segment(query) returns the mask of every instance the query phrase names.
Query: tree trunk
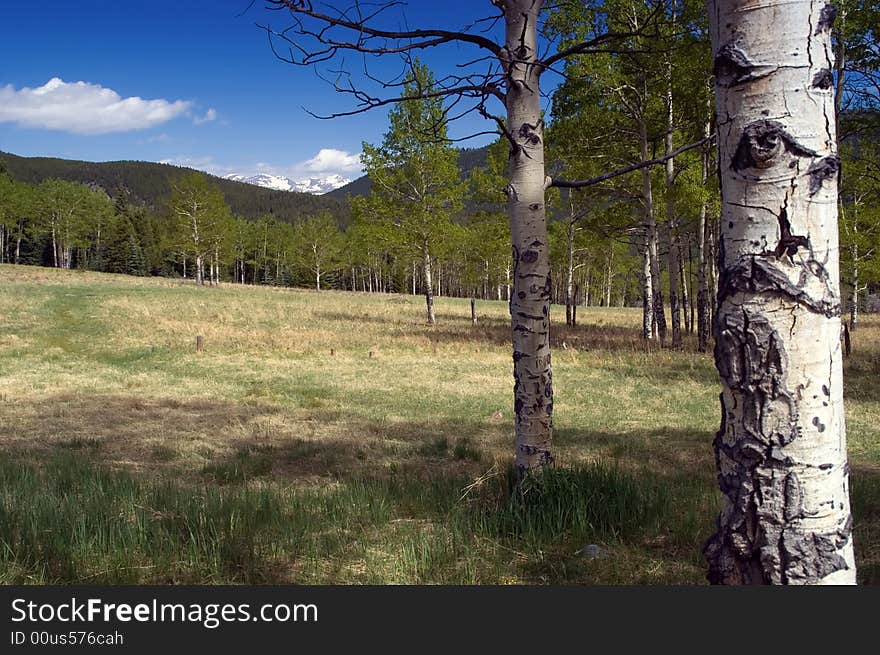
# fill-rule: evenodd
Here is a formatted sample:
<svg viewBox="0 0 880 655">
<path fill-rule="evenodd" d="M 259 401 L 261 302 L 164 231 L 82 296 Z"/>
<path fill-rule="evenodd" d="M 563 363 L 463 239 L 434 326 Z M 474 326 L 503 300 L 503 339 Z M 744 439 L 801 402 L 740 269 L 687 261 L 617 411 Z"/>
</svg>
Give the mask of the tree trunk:
<svg viewBox="0 0 880 655">
<path fill-rule="evenodd" d="M 604 305 L 606 308 L 611 306 L 611 301 L 613 282 L 613 249 L 609 249 L 609 252 L 606 264 L 606 273 L 607 271 L 605 294 L 605 301 Z"/>
<path fill-rule="evenodd" d="M 709 259 L 707 255 L 708 226 L 707 221 L 707 206 L 705 200 L 701 202 L 699 216 L 698 239 L 698 280 L 697 303 L 697 322 L 698 352 L 707 352 L 710 332 L 709 307 L 708 269 Z"/>
<path fill-rule="evenodd" d="M 506 99 L 507 115 L 507 133 L 516 141 L 511 144 L 509 159 L 510 184 L 507 188 L 513 259 L 513 288 L 510 301 L 514 370 L 514 404 L 516 439 L 515 466 L 521 478 L 529 471 L 551 465 L 553 461 L 551 451 L 553 398 L 549 332 L 551 279 L 545 203 L 544 128 L 540 98 L 540 67 L 535 65 L 539 57 L 536 27 L 543 3 L 539 0 L 509 0 L 502 5 L 505 17 L 506 45 L 501 56 L 508 83 Z"/>
<path fill-rule="evenodd" d="M 424 289 L 426 304 L 427 321 L 429 325 L 435 325 L 436 322 L 434 310 L 434 301 L 432 283 L 431 258 L 429 253 L 427 243 L 423 247 L 423 263 Z"/>
<path fill-rule="evenodd" d="M 203 259 L 201 253 L 196 254 L 196 282 L 197 286 L 204 286 L 204 280 Z"/>
<path fill-rule="evenodd" d="M 859 284 L 859 271 L 858 260 L 859 254 L 858 245 L 854 243 L 851 247 L 852 265 L 852 292 L 850 306 L 850 312 L 849 327 L 850 331 L 854 331 L 857 327 L 858 321 Z M 857 224 L 853 224 L 853 233 L 858 233 Z"/>
<path fill-rule="evenodd" d="M 60 267 L 58 246 L 56 236 L 56 228 L 53 220 L 51 231 L 52 237 L 52 245 L 54 265 L 55 269 Z"/>
<path fill-rule="evenodd" d="M 684 257 L 680 236 L 677 245 L 678 254 L 679 276 L 681 296 L 681 305 L 684 322 L 684 329 L 688 334 L 692 333 L 692 314 L 691 307 L 692 303 L 689 291 L 689 283 L 688 279 L 689 275 L 688 268 L 686 264 L 690 264 L 690 245 L 688 242 L 688 257 Z"/>
<path fill-rule="evenodd" d="M 668 260 L 669 294 L 673 348 L 682 348 L 680 293 L 679 284 L 679 253 L 675 199 L 674 195 L 675 177 L 675 171 L 674 158 L 670 157 L 665 161 L 666 183 L 666 219 L 668 228 L 669 240 Z M 666 127 L 664 143 L 666 156 L 673 151 L 674 122 L 671 60 L 667 62 L 666 71 L 667 77 L 666 82 L 667 86 L 665 95 Z M 662 300 L 660 306 L 662 314 Z"/>
<path fill-rule="evenodd" d="M 472 295 L 470 300 L 471 312 L 471 317 L 472 325 L 475 326 L 477 325 L 476 304 L 476 299 L 475 295 Z"/>
<path fill-rule="evenodd" d="M 653 307 L 654 294 L 653 293 L 650 250 L 647 241 L 643 250 L 642 276 L 643 323 L 642 336 L 644 340 L 651 340 L 656 338 L 656 325 Z"/>
<path fill-rule="evenodd" d="M 837 217 L 837 159 L 833 91 L 826 82 L 832 63 L 830 30 L 834 12 L 826 5 L 799 0 L 782 4 L 749 0 L 710 0 L 722 188 L 722 215 L 719 248 L 719 287 L 715 356 L 722 384 L 722 422 L 714 442 L 723 504 L 717 532 L 706 545 L 710 582 L 730 584 L 855 584 L 856 575 L 853 551 L 843 399 Z"/>
<path fill-rule="evenodd" d="M 646 245 L 645 255 L 646 261 L 643 277 L 643 291 L 650 291 L 650 299 L 643 299 L 643 312 L 649 312 L 649 333 L 648 339 L 657 338 L 660 326 L 657 315 L 663 316 L 662 297 L 659 292 L 659 271 L 657 233 L 653 204 L 653 192 L 649 168 L 641 168 L 642 186 L 642 194 L 644 206 L 644 221 Z M 642 161 L 649 160 L 647 126 L 643 119 L 639 123 L 640 151 Z M 665 338 L 665 317 L 663 323 L 663 334 L 660 339 Z M 659 301 L 661 305 L 659 311 L 656 306 Z"/>
<path fill-rule="evenodd" d="M 570 215 L 568 223 L 567 236 L 567 255 L 566 288 L 565 300 L 566 310 L 566 325 L 569 326 L 573 325 L 572 314 L 572 307 L 574 303 L 573 294 L 574 254 L 574 237 L 575 233 L 574 216 L 574 208 L 573 201 L 570 205 Z"/>
</svg>

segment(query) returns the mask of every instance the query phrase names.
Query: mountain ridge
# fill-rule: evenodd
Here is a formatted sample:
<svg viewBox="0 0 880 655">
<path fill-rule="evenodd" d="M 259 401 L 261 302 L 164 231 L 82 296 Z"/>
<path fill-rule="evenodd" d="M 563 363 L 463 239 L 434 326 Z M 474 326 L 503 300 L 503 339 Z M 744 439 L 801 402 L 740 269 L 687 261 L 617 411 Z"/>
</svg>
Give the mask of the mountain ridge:
<svg viewBox="0 0 880 655">
<path fill-rule="evenodd" d="M 37 185 L 46 179 L 55 178 L 81 183 L 100 188 L 113 197 L 123 194 L 133 203 L 160 209 L 170 196 L 173 181 L 181 176 L 193 173 L 203 173 L 222 190 L 233 213 L 254 220 L 265 214 L 271 214 L 281 220 L 292 222 L 303 216 L 327 210 L 344 229 L 350 222 L 350 211 L 346 199 L 293 191 L 274 190 L 223 178 L 191 168 L 162 163 L 131 160 L 96 162 L 48 157 L 25 157 L 0 151 L 0 162 L 15 180 Z"/>
</svg>

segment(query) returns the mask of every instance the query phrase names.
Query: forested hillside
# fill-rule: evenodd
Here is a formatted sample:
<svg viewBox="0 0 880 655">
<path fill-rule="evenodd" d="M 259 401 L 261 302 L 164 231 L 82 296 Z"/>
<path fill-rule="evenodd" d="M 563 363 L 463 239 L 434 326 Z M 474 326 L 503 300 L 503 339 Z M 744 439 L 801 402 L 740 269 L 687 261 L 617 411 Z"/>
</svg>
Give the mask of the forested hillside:
<svg viewBox="0 0 880 655">
<path fill-rule="evenodd" d="M 0 165 L 4 166 L 12 178 L 20 182 L 36 184 L 52 178 L 85 184 L 90 187 L 103 189 L 110 197 L 125 195 L 132 203 L 156 209 L 170 197 L 172 181 L 194 172 L 194 169 L 152 162 L 136 161 L 93 162 L 43 157 L 22 157 L 0 151 Z M 265 214 L 271 214 L 283 221 L 290 222 L 305 215 L 320 211 L 328 211 L 342 228 L 350 221 L 347 204 L 344 199 L 268 189 L 209 175 L 212 182 L 221 189 L 232 212 L 252 221 Z"/>
</svg>

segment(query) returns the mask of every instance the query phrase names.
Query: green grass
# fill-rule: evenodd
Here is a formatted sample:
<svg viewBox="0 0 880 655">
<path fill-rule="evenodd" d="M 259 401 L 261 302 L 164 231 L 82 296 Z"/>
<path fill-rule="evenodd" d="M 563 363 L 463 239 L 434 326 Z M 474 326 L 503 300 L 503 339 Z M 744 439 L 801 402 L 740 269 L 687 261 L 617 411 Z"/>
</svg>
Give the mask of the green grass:
<svg viewBox="0 0 880 655">
<path fill-rule="evenodd" d="M 711 444 L 718 422 L 718 382 L 711 356 L 696 353 L 690 340 L 684 353 L 647 347 L 638 338 L 638 309 L 580 309 L 577 329 L 554 323 L 554 448 L 559 468 L 516 495 L 511 492 L 512 380 L 506 303 L 478 302 L 479 325 L 471 327 L 469 301 L 437 298 L 438 327 L 424 326 L 420 298 L 228 286 L 199 289 L 183 282 L 0 265 L 0 582 L 216 583 L 231 582 L 362 583 L 509 583 L 698 584 L 704 582 L 703 544 L 711 532 L 720 501 Z M 854 357 L 846 362 L 846 403 L 859 581 L 880 582 L 880 333 L 880 321 L 869 316 L 854 336 Z M 610 556 L 592 559 L 576 553 L 589 544 L 600 545 Z M 204 336 L 204 352 L 195 352 L 195 335 Z"/>
</svg>

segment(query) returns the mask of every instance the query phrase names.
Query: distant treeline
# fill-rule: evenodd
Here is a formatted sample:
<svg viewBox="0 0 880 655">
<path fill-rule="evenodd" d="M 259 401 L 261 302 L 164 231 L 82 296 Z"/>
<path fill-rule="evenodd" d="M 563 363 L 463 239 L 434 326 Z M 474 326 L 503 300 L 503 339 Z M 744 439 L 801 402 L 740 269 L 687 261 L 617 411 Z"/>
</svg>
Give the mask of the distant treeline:
<svg viewBox="0 0 880 655">
<path fill-rule="evenodd" d="M 165 164 L 137 161 L 94 162 L 38 157 L 21 157 L 0 151 L 0 165 L 17 181 L 34 185 L 49 179 L 57 179 L 80 183 L 94 189 L 100 189 L 112 197 L 124 197 L 129 204 L 143 206 L 151 210 L 160 209 L 170 198 L 173 181 L 196 171 L 192 169 Z M 350 222 L 349 206 L 343 194 L 342 198 L 274 190 L 212 176 L 208 177 L 222 192 L 232 211 L 237 215 L 254 220 L 265 214 L 270 214 L 283 221 L 291 222 L 303 216 L 319 212 L 328 212 L 342 228 Z"/>
</svg>

